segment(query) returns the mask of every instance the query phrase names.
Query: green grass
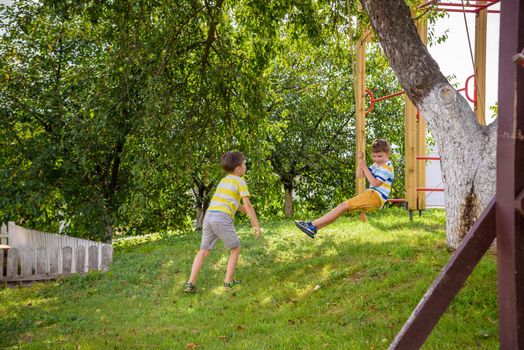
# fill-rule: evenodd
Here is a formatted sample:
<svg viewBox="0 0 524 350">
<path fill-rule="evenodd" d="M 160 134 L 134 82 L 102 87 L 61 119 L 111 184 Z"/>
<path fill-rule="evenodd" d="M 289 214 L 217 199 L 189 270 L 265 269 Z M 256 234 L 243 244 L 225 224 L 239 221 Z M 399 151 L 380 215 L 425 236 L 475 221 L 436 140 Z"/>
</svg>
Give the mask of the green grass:
<svg viewBox="0 0 524 350">
<path fill-rule="evenodd" d="M 443 211 L 431 210 L 410 222 L 407 213 L 400 209 L 387 209 L 369 215 L 369 222 L 363 223 L 352 216 L 342 218 L 324 230 L 313 241 L 293 226 L 292 221 L 263 222 L 264 238 L 255 241 L 248 226 L 237 227 L 243 245 L 236 276 L 244 282 L 227 292 L 221 287 L 228 253 L 221 245 L 210 255 L 199 277 L 197 294 L 189 295 L 181 292 L 200 242 L 200 234 L 158 235 L 119 243 L 115 248 L 114 262 L 109 273 L 94 273 L 23 287 L 0 289 L 0 347 L 31 349 L 273 349 L 386 349 L 450 256 L 445 245 L 445 219 Z M 498 323 L 496 299 L 496 269 L 494 255 L 484 257 L 441 319 L 425 344 L 424 349 L 492 349 L 498 347 Z"/>
</svg>

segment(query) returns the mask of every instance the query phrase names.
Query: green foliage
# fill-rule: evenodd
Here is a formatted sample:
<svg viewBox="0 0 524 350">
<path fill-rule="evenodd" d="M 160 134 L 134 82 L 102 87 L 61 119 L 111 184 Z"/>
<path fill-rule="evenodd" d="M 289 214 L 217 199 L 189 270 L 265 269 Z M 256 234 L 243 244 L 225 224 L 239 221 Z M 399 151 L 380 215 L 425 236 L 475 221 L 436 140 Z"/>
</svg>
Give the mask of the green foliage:
<svg viewBox="0 0 524 350">
<path fill-rule="evenodd" d="M 270 77 L 272 90 L 271 103 L 268 107 L 271 122 L 280 128 L 281 132 L 269 136 L 273 148 L 269 159 L 274 171 L 278 176 L 284 189 L 290 191 L 294 190 L 302 206 L 310 208 L 325 208 L 350 193 L 354 184 L 354 164 L 351 150 L 354 149 L 354 110 L 351 67 L 346 57 L 350 44 L 345 36 L 336 36 L 331 40 L 325 40 L 324 45 L 318 46 L 304 38 L 294 38 L 285 32 L 281 34 L 281 44 L 286 53 L 282 52 L 275 61 Z"/>
<path fill-rule="evenodd" d="M 102 63 L 108 55 L 97 43 L 99 38 L 96 33 L 101 28 L 86 21 L 83 13 L 78 13 L 72 18 L 66 9 L 55 9 L 29 1 L 21 1 L 12 7 L 2 7 L 2 28 L 4 32 L 0 47 L 2 77 L 0 113 L 5 127 L 1 130 L 2 148 L 2 169 L 2 198 L 1 209 L 4 219 L 20 219 L 30 221 L 36 226 L 41 222 L 78 218 L 73 225 L 96 218 L 107 221 L 104 202 L 113 200 L 102 193 L 108 192 L 109 170 L 114 161 L 115 144 L 111 139 L 111 128 L 118 128 L 118 124 L 107 111 L 96 111 L 89 106 L 94 96 L 87 92 L 105 79 Z M 103 223 L 96 228 L 103 232 Z M 95 114 L 101 113 L 102 117 L 94 118 Z"/>
<path fill-rule="evenodd" d="M 3 126 L 0 131 L 0 221 L 13 220 L 31 227 L 56 232 L 61 226 L 64 233 L 103 240 L 110 240 L 113 230 L 128 234 L 139 234 L 166 229 L 187 229 L 193 224 L 195 209 L 205 210 L 215 186 L 223 175 L 218 165 L 221 154 L 228 150 L 241 150 L 248 158 L 248 181 L 256 211 L 263 217 L 283 215 L 284 188 L 296 191 L 299 211 L 321 211 L 354 194 L 354 135 L 351 54 L 356 33 L 352 15 L 364 21 L 363 14 L 355 2 L 323 1 L 309 2 L 181 1 L 47 1 L 17 0 L 10 6 L 0 6 L 0 115 Z M 396 146 L 394 156 L 397 175 L 394 186 L 395 195 L 402 197 L 402 154 L 403 150 L 400 102 L 381 103 L 368 118 L 368 145 L 374 137 L 386 137 Z M 390 93 L 398 87 L 380 51 L 372 47 L 368 55 L 368 79 L 376 94 Z"/>
<path fill-rule="evenodd" d="M 442 11 L 438 11 L 434 8 L 428 12 L 427 16 L 429 25 L 428 28 L 428 45 L 431 46 L 438 45 L 444 43 L 448 38 L 449 29 L 445 30 L 445 32 L 438 37 L 435 32 L 435 28 L 434 24 L 435 24 L 437 20 L 447 17 L 449 17 L 449 13 Z"/>
<path fill-rule="evenodd" d="M 498 116 L 499 115 L 498 110 L 498 101 L 495 105 L 489 106 L 489 110 L 493 113 L 492 114 L 490 117 L 493 119 L 496 119 Z"/>
<path fill-rule="evenodd" d="M 55 348 L 135 348 L 180 349 L 196 347 L 204 349 L 374 349 L 386 349 L 449 258 L 445 242 L 445 212 L 431 209 L 411 223 L 405 210 L 388 209 L 370 214 L 368 224 L 354 218 L 342 218 L 324 230 L 312 241 L 288 221 L 264 222 L 264 236 L 256 242 L 248 225 L 238 227 L 243 246 L 236 276 L 243 282 L 228 292 L 221 287 L 229 254 L 221 245 L 209 256 L 199 277 L 197 295 L 187 295 L 182 291 L 201 237 L 196 234 L 157 234 L 118 241 L 115 245 L 114 261 L 109 272 L 75 276 L 25 287 L 0 289 L 0 347 L 26 349 Z M 423 349 L 493 349 L 498 347 L 498 324 L 496 282 L 496 258 L 488 253 L 481 261 L 446 311 L 425 344 Z"/>
</svg>

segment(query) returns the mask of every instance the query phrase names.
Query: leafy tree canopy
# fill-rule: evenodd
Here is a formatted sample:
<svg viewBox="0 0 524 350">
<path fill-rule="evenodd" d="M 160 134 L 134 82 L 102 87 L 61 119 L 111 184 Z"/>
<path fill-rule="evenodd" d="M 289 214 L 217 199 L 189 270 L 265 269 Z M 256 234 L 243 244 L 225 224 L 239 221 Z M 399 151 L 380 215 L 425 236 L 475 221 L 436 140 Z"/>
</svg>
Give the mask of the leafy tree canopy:
<svg viewBox="0 0 524 350">
<path fill-rule="evenodd" d="M 0 215 L 3 221 L 13 220 L 56 232 L 60 223 L 64 231 L 80 236 L 109 240 L 114 228 L 136 233 L 191 225 L 195 206 L 203 210 L 222 174 L 218 164 L 221 153 L 236 148 L 248 156 L 248 178 L 255 206 L 263 216 L 281 214 L 284 201 L 284 189 L 295 188 L 301 210 L 322 210 L 351 195 L 354 184 L 354 108 L 352 84 L 352 49 L 359 29 L 355 30 L 355 18 L 362 18 L 355 2 L 325 1 L 306 2 L 274 1 L 265 2 L 225 1 L 46 1 L 18 0 L 11 6 L 0 6 L 0 115 L 3 126 L 0 130 Z M 398 101 L 379 106 L 368 118 L 369 135 L 389 138 L 402 154 L 402 111 Z M 396 83 L 379 49 L 369 51 L 368 77 L 376 93 L 397 90 Z"/>
</svg>

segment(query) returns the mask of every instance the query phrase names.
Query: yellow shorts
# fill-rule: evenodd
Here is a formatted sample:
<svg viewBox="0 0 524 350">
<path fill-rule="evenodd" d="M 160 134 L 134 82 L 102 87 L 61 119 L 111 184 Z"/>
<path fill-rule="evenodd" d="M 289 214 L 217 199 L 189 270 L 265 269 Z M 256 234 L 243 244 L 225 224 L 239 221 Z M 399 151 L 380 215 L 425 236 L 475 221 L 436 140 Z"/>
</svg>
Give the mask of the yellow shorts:
<svg viewBox="0 0 524 350">
<path fill-rule="evenodd" d="M 354 197 L 347 200 L 347 202 L 350 207 L 347 212 L 358 211 L 370 211 L 378 209 L 382 207 L 383 203 L 380 198 L 380 195 L 376 191 L 372 190 L 367 190 L 362 193 Z"/>
</svg>

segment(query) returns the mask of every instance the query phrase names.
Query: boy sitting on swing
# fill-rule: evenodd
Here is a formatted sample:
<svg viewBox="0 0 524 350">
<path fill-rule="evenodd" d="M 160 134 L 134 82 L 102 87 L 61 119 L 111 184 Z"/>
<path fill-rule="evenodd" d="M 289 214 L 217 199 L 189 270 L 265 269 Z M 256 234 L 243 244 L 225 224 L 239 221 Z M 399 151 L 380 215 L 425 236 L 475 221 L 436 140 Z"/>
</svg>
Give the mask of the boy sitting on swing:
<svg viewBox="0 0 524 350">
<path fill-rule="evenodd" d="M 342 215 L 347 212 L 360 211 L 370 211 L 380 209 L 386 201 L 391 190 L 391 186 L 394 175 L 394 171 L 392 163 L 389 158 L 390 154 L 390 144 L 384 139 L 376 139 L 372 145 L 372 158 L 374 163 L 368 168 L 365 162 L 363 153 L 359 151 L 358 158 L 358 166 L 363 172 L 370 184 L 370 187 L 362 193 L 341 203 L 335 208 L 323 216 L 313 221 L 295 221 L 296 226 L 311 238 L 315 238 L 315 236 L 320 229 L 332 223 Z"/>
</svg>

